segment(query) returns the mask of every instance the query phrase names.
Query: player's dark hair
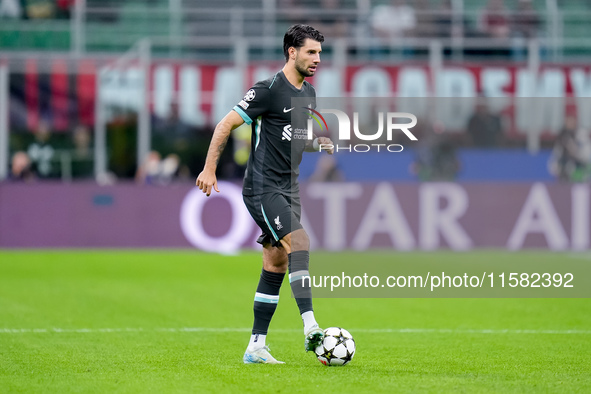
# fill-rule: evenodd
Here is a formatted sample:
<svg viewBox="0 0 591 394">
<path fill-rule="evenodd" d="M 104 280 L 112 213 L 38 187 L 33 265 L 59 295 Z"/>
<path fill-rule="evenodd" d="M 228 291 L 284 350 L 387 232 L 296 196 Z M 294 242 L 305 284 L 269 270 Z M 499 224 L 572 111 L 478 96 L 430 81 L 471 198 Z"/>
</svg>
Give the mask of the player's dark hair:
<svg viewBox="0 0 591 394">
<path fill-rule="evenodd" d="M 288 51 L 291 46 L 297 49 L 301 48 L 304 44 L 305 40 L 308 38 L 321 43 L 324 42 L 324 37 L 319 31 L 309 25 L 297 24 L 290 27 L 287 31 L 284 36 L 283 45 L 284 55 L 287 62 L 289 59 L 289 53 Z"/>
</svg>

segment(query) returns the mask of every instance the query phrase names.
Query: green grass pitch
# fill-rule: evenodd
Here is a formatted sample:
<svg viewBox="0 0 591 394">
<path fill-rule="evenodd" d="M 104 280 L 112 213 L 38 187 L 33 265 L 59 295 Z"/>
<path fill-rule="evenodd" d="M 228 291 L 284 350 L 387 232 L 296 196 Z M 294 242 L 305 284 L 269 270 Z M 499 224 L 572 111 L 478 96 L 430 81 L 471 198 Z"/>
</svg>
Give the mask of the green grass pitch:
<svg viewBox="0 0 591 394">
<path fill-rule="evenodd" d="M 253 392 L 262 393 L 321 392 L 350 393 L 370 392 L 591 392 L 591 301 L 587 299 L 315 299 L 315 311 L 321 326 L 341 326 L 350 330 L 357 342 L 357 354 L 347 367 L 323 367 L 312 354 L 304 353 L 301 321 L 286 279 L 268 337 L 273 354 L 286 365 L 245 365 L 241 362 L 252 322 L 252 302 L 260 270 L 260 253 L 246 252 L 234 257 L 185 251 L 0 251 L 0 392 L 113 392 L 134 393 L 157 392 Z M 487 251 L 455 254 L 454 258 L 475 259 L 484 254 L 501 259 L 535 259 L 541 252 L 512 253 Z M 451 251 L 439 253 L 404 253 L 400 258 L 415 260 L 451 255 Z M 570 255 L 554 254 L 557 263 Z M 312 263 L 324 254 L 313 252 Z"/>
</svg>

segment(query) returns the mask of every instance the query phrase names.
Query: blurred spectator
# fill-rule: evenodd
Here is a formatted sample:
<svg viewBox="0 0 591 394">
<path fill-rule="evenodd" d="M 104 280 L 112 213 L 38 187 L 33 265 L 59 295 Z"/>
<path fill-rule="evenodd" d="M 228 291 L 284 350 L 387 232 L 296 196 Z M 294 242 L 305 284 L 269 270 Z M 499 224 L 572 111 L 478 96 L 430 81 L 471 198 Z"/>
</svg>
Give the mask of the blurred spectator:
<svg viewBox="0 0 591 394">
<path fill-rule="evenodd" d="M 233 144 L 234 150 L 234 156 L 233 154 L 234 161 L 238 168 L 241 174 L 243 175 L 250 155 L 251 145 L 251 136 L 252 132 L 250 127 L 245 124 L 233 130 L 232 135 Z"/>
<path fill-rule="evenodd" d="M 159 152 L 151 151 L 145 161 L 136 174 L 136 181 L 141 184 L 160 185 L 169 185 L 174 179 L 178 177 L 181 171 L 185 172 L 184 176 L 189 175 L 185 167 L 181 167 L 180 158 L 177 154 L 169 154 L 162 160 Z"/>
<path fill-rule="evenodd" d="M 42 178 L 50 177 L 52 172 L 52 161 L 54 157 L 55 151 L 49 142 L 51 136 L 48 124 L 44 121 L 39 124 L 38 130 L 35 133 L 35 141 L 27 148 L 27 153 L 32 163 L 32 171 L 38 176 Z"/>
<path fill-rule="evenodd" d="M 117 178 L 134 178 L 138 171 L 137 166 L 137 132 L 138 128 L 137 119 L 137 113 L 118 107 L 112 107 L 113 113 L 113 117 L 107 125 L 107 146 L 109 147 L 108 168 Z"/>
<path fill-rule="evenodd" d="M 510 34 L 510 23 L 509 12 L 505 6 L 503 0 L 489 0 L 480 17 L 480 22 L 481 30 L 490 37 L 498 39 L 507 39 Z"/>
<path fill-rule="evenodd" d="M 549 164 L 549 169 L 552 174 L 561 180 L 568 181 L 583 181 L 587 179 L 589 175 L 589 166 L 591 159 L 588 131 L 578 127 L 577 120 L 575 116 L 570 115 L 565 118 L 565 125 L 557 137 L 551 156 Z"/>
<path fill-rule="evenodd" d="M 460 163 L 457 157 L 456 146 L 454 142 L 448 136 L 444 134 L 444 126 L 439 124 L 433 124 L 431 128 L 431 133 L 426 130 L 422 130 L 419 145 L 416 152 L 417 156 L 411 168 L 411 172 L 415 174 L 421 181 L 451 181 L 455 179 L 460 169 Z"/>
<path fill-rule="evenodd" d="M 6 17 L 11 18 L 19 19 L 22 15 L 22 9 L 20 0 L 0 0 L 0 18 Z"/>
<path fill-rule="evenodd" d="M 316 165 L 314 172 L 311 176 L 309 180 L 312 182 L 340 182 L 344 180 L 344 177 L 341 171 L 338 167 L 337 161 L 333 155 L 321 155 Z"/>
<path fill-rule="evenodd" d="M 321 8 L 320 17 L 316 20 L 310 20 L 310 24 L 320 31 L 326 37 L 332 37 L 332 39 L 348 36 L 349 28 L 347 18 L 338 15 L 338 11 L 341 9 L 342 5 L 340 0 L 321 0 L 320 4 Z"/>
<path fill-rule="evenodd" d="M 290 25 L 297 23 L 301 23 L 308 18 L 309 18 L 309 14 L 306 10 L 305 5 L 299 0 L 278 0 L 277 3 L 278 17 L 278 21 Z"/>
<path fill-rule="evenodd" d="M 113 185 L 117 183 L 117 176 L 113 173 L 108 171 L 106 172 L 100 173 L 96 175 L 95 179 L 98 185 L 103 186 L 109 186 Z"/>
<path fill-rule="evenodd" d="M 382 38 L 384 42 L 389 43 L 393 40 L 401 38 L 408 32 L 416 28 L 416 17 L 414 9 L 403 0 L 391 0 L 390 5 L 379 5 L 373 8 L 371 14 L 370 19 L 371 27 L 375 36 Z"/>
<path fill-rule="evenodd" d="M 30 160 L 28 156 L 25 152 L 19 151 L 14 154 L 11 161 L 11 168 L 9 176 L 9 180 L 14 181 L 29 181 L 34 179 L 34 175 L 31 169 L 31 164 Z"/>
<path fill-rule="evenodd" d="M 60 19 L 70 19 L 71 15 L 71 10 L 72 10 L 74 6 L 75 0 L 56 0 L 56 17 Z"/>
<path fill-rule="evenodd" d="M 512 51 L 514 61 L 524 61 L 527 56 L 527 40 L 538 37 L 540 33 L 541 20 L 534 8 L 531 0 L 519 0 L 518 2 L 516 11 L 513 17 L 512 34 Z"/>
<path fill-rule="evenodd" d="M 94 166 L 93 153 L 91 149 L 91 135 L 89 129 L 85 126 L 80 125 L 74 130 L 73 137 L 74 149 L 72 159 L 72 178 L 87 178 L 93 176 Z"/>
<path fill-rule="evenodd" d="M 444 38 L 448 38 L 452 37 L 453 33 L 453 13 L 454 13 L 452 1 L 450 0 L 443 0 L 439 8 L 435 14 L 433 20 L 435 32 L 435 36 Z"/>
<path fill-rule="evenodd" d="M 46 0 L 24 0 L 25 8 L 25 18 L 30 19 L 49 19 L 54 17 L 56 12 L 55 5 L 54 1 Z"/>
<path fill-rule="evenodd" d="M 158 183 L 162 185 L 166 185 L 170 183 L 179 175 L 180 165 L 180 159 L 178 155 L 174 154 L 169 154 L 162 161 L 160 165 L 160 170 L 158 178 Z"/>
<path fill-rule="evenodd" d="M 80 125 L 74 131 L 73 135 L 73 139 L 75 150 L 75 155 L 79 157 L 86 157 L 90 156 L 92 152 L 90 148 L 91 140 L 90 131 L 86 126 Z"/>
<path fill-rule="evenodd" d="M 476 31 L 468 17 L 459 11 L 454 9 L 452 0 L 443 0 L 438 10 L 433 15 L 432 25 L 435 33 L 432 37 L 442 37 L 446 38 L 459 37 L 476 37 L 480 35 L 478 31 Z M 425 6 L 429 7 L 428 2 Z"/>
<path fill-rule="evenodd" d="M 160 167 L 161 155 L 156 151 L 151 151 L 146 158 L 140 167 L 137 171 L 136 176 L 136 182 L 143 184 L 155 184 L 159 175 L 160 171 Z"/>
<path fill-rule="evenodd" d="M 502 125 L 500 116 L 491 113 L 486 102 L 482 100 L 478 101 L 474 114 L 469 119 L 467 127 L 467 132 L 471 139 L 473 146 L 480 148 L 488 148 L 497 147 L 501 144 L 502 134 Z"/>
<path fill-rule="evenodd" d="M 92 22 L 111 23 L 117 22 L 121 16 L 121 8 L 123 8 L 126 2 L 119 0 L 100 0 L 100 7 L 94 9 L 93 13 L 87 13 L 85 16 L 88 22 Z M 86 0 L 88 4 L 89 0 Z"/>
<path fill-rule="evenodd" d="M 534 38 L 538 36 L 540 25 L 541 27 L 541 20 L 536 10 L 534 9 L 532 0 L 518 0 L 517 7 L 513 20 L 513 30 L 515 35 L 521 37 L 529 39 L 530 38 Z"/>
<path fill-rule="evenodd" d="M 432 13 L 433 11 L 431 5 L 428 0 L 416 0 L 414 3 L 415 7 L 416 23 L 415 29 L 412 34 L 417 37 L 435 37 L 439 36 L 439 31 L 437 23 L 437 16 Z"/>
<path fill-rule="evenodd" d="M 164 133 L 170 135 L 179 136 L 183 136 L 188 134 L 192 131 L 192 126 L 184 122 L 180 117 L 179 108 L 178 103 L 173 101 L 170 105 L 168 116 L 165 118 L 156 118 L 153 123 L 154 131 L 158 133 Z"/>
</svg>

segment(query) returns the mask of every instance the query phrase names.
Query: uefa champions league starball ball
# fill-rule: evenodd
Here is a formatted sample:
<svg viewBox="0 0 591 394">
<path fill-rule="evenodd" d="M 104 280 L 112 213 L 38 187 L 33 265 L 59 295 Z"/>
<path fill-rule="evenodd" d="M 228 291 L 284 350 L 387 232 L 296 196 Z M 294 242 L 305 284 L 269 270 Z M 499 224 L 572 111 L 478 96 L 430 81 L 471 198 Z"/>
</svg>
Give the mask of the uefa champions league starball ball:
<svg viewBox="0 0 591 394">
<path fill-rule="evenodd" d="M 356 350 L 355 342 L 351 334 L 345 329 L 338 327 L 330 327 L 324 330 L 325 337 L 320 345 L 315 349 L 315 353 L 319 361 L 326 366 L 343 366 L 349 363 L 352 359 Z"/>
</svg>

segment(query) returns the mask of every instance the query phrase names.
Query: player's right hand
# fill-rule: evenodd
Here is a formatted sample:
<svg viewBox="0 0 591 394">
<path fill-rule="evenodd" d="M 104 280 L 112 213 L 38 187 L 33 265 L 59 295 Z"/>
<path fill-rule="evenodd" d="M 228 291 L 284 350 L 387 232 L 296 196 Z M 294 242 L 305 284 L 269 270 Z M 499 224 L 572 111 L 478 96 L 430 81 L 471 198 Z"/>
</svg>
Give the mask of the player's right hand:
<svg viewBox="0 0 591 394">
<path fill-rule="evenodd" d="M 219 193 L 217 186 L 217 179 L 214 172 L 212 173 L 208 171 L 204 170 L 199 174 L 196 180 L 196 186 L 206 194 L 206 196 L 210 196 L 211 192 L 212 192 L 212 188 Z"/>
<path fill-rule="evenodd" d="M 324 151 L 331 155 L 334 153 L 334 144 L 330 138 L 326 137 L 319 137 L 318 136 L 317 141 L 319 145 L 331 146 L 332 147 L 328 149 L 324 149 Z"/>
</svg>

